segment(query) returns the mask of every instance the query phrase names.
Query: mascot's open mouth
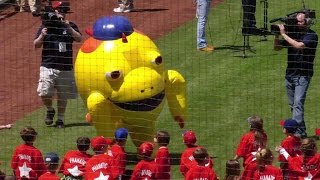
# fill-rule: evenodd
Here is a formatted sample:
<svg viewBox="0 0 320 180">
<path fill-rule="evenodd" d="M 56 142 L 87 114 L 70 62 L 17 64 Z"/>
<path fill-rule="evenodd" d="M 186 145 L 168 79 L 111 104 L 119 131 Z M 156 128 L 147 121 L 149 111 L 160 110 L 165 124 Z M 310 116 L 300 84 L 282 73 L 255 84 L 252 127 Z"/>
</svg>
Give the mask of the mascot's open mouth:
<svg viewBox="0 0 320 180">
<path fill-rule="evenodd" d="M 165 91 L 163 91 L 158 94 L 150 98 L 142 100 L 136 101 L 134 101 L 122 103 L 113 102 L 114 104 L 123 109 L 131 111 L 150 111 L 156 108 L 162 101 L 165 95 Z"/>
</svg>

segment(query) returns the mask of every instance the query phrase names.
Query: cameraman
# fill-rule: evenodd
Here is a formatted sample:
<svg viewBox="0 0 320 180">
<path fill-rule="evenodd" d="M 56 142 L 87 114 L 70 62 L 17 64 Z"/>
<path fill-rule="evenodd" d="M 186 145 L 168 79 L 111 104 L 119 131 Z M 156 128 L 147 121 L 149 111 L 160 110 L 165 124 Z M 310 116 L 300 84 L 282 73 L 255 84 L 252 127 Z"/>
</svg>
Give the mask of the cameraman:
<svg viewBox="0 0 320 180">
<path fill-rule="evenodd" d="M 50 125 L 53 123 L 53 119 L 55 115 L 55 110 L 52 105 L 52 99 L 55 88 L 57 92 L 57 99 L 58 115 L 56 123 L 57 128 L 64 128 L 64 115 L 67 104 L 67 99 L 72 99 L 77 97 L 75 82 L 73 68 L 73 56 L 72 45 L 73 41 L 81 42 L 82 36 L 75 24 L 66 20 L 66 13 L 64 5 L 61 1 L 60 3 L 55 3 L 57 5 L 52 7 L 52 12 L 48 12 L 44 13 L 42 18 L 43 22 L 38 31 L 35 38 L 34 43 L 35 48 L 39 48 L 43 47 L 42 52 L 42 61 L 40 69 L 40 73 L 39 82 L 37 90 L 38 94 L 41 98 L 43 103 L 47 108 L 47 112 L 45 120 L 45 125 Z"/>
<path fill-rule="evenodd" d="M 274 50 L 280 50 L 284 47 L 288 49 L 287 62 L 287 66 L 285 80 L 287 94 L 288 98 L 288 102 L 292 112 L 292 119 L 296 120 L 299 124 L 298 135 L 303 138 L 307 136 L 305 123 L 304 120 L 304 105 L 307 92 L 311 79 L 313 75 L 313 68 L 316 50 L 318 42 L 318 36 L 309 26 L 311 25 L 310 20 L 308 23 L 309 18 L 307 19 L 305 13 L 298 13 L 296 16 L 296 23 L 294 26 L 296 32 L 286 32 L 285 26 L 281 24 L 278 25 L 280 30 L 281 40 L 279 39 L 279 35 L 275 35 L 274 44 Z"/>
</svg>

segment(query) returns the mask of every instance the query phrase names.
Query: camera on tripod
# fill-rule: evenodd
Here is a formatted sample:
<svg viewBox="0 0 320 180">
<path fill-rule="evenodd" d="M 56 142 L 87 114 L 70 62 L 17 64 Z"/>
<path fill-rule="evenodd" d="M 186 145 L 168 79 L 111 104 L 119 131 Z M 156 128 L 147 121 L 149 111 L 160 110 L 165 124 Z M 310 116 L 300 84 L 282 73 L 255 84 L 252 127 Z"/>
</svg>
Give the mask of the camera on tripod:
<svg viewBox="0 0 320 180">
<path fill-rule="evenodd" d="M 313 23 L 313 19 L 316 19 L 315 10 L 305 9 L 303 10 L 294 12 L 289 14 L 284 17 L 277 18 L 269 21 L 271 22 L 269 23 L 273 23 L 277 21 L 280 21 L 284 23 L 285 30 L 289 33 L 293 33 L 298 32 L 297 29 L 297 23 L 298 23 L 297 19 L 297 15 L 300 13 L 304 13 L 306 17 L 306 24 L 308 25 L 312 25 Z M 279 26 L 276 24 L 271 24 L 270 30 L 272 34 L 279 34 L 280 32 Z"/>
</svg>

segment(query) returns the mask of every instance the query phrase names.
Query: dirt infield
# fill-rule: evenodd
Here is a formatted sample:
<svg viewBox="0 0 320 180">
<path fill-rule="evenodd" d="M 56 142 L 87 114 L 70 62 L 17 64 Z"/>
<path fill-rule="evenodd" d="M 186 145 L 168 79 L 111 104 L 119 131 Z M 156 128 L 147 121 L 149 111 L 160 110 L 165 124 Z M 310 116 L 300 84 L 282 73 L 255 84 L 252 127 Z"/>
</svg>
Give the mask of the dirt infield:
<svg viewBox="0 0 320 180">
<path fill-rule="evenodd" d="M 24 116 L 28 113 L 34 111 L 42 105 L 40 98 L 37 96 L 36 91 L 38 77 L 38 73 L 41 60 L 41 50 L 35 50 L 32 43 L 36 32 L 41 23 L 40 18 L 35 18 L 29 13 L 13 13 L 9 11 L 10 15 L 0 21 L 0 76 L 2 77 L 0 83 L 0 124 L 10 123 Z M 135 28 L 143 32 L 153 39 L 155 39 L 167 33 L 195 17 L 195 5 L 194 0 L 135 0 L 135 11 L 130 13 L 113 13 L 113 8 L 117 6 L 117 0 L 70 0 L 72 13 L 67 15 L 67 19 L 76 23 L 79 27 L 84 36 L 84 40 L 88 37 L 84 32 L 85 28 L 91 26 L 95 20 L 102 16 L 121 15 L 128 17 Z M 75 56 L 81 44 L 74 45 L 74 56 Z M 223 0 L 215 0 L 215 5 Z"/>
</svg>

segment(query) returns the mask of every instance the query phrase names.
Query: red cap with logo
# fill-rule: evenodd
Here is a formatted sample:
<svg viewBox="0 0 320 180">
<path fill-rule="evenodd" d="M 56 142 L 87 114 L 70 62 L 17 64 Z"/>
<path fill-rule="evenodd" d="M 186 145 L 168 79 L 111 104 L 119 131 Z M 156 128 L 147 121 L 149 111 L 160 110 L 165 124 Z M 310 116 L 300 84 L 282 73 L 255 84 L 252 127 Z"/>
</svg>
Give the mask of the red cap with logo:
<svg viewBox="0 0 320 180">
<path fill-rule="evenodd" d="M 91 147 L 95 150 L 101 150 L 103 147 L 108 145 L 108 142 L 105 137 L 101 136 L 97 136 L 97 137 L 92 138 L 91 143 Z"/>
<path fill-rule="evenodd" d="M 196 137 L 195 133 L 193 131 L 189 130 L 185 132 L 184 132 L 183 136 L 183 140 L 185 144 L 195 144 L 197 140 Z"/>
<path fill-rule="evenodd" d="M 151 156 L 153 151 L 153 144 L 150 142 L 145 142 L 143 143 L 142 143 L 138 149 L 138 152 L 140 155 Z"/>
</svg>

